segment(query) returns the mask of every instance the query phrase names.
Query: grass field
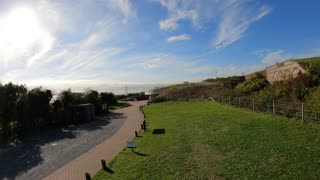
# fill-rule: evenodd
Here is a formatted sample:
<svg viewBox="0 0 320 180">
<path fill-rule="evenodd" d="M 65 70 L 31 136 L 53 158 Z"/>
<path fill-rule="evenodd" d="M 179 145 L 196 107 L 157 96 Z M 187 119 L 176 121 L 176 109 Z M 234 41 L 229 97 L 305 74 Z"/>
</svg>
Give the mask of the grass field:
<svg viewBox="0 0 320 180">
<path fill-rule="evenodd" d="M 109 107 L 109 110 L 114 110 L 125 107 L 129 106 L 129 103 L 127 102 L 123 102 L 125 101 L 121 102 L 123 101 L 119 102 L 116 102 L 118 103 Z"/>
<path fill-rule="evenodd" d="M 114 173 L 100 171 L 93 179 L 221 179 L 284 179 L 320 179 L 320 124 L 303 124 L 299 122 L 284 118 L 260 113 L 256 113 L 223 105 L 213 102 L 190 102 L 169 102 L 150 105 L 144 108 L 149 126 L 149 130 L 145 133 L 141 132 L 141 136 L 134 139 L 137 144 L 136 154 L 129 149 L 125 149 L 107 165 Z M 165 127 L 166 133 L 162 135 L 153 135 L 151 129 Z"/>
</svg>

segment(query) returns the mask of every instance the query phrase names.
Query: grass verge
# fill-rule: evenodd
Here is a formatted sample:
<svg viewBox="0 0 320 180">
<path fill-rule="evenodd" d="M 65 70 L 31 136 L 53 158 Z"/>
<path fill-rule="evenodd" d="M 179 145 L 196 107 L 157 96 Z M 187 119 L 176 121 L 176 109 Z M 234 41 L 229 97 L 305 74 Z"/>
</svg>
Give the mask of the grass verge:
<svg viewBox="0 0 320 180">
<path fill-rule="evenodd" d="M 120 102 L 116 102 L 118 103 L 109 107 L 109 110 L 114 110 L 129 106 L 131 105 L 127 102 L 123 101 L 118 101 Z"/>
<path fill-rule="evenodd" d="M 227 106 L 212 102 L 164 102 L 166 103 L 153 104 L 144 108 L 149 126 L 149 130 L 133 140 L 137 143 L 137 153 L 133 153 L 130 149 L 125 149 L 107 165 L 114 173 L 101 171 L 92 179 L 221 179 L 283 179 L 318 179 L 320 175 L 320 124 L 305 124 L 281 117 L 260 113 L 256 113 L 245 110 Z M 151 130 L 155 128 L 165 128 L 166 133 L 162 135 L 152 135 Z"/>
</svg>

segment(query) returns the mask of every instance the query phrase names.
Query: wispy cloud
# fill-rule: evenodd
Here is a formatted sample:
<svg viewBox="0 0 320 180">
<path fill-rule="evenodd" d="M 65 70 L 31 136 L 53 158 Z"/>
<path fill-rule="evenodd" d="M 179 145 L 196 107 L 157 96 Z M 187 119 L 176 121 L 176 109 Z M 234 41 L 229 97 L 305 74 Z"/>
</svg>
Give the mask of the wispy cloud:
<svg viewBox="0 0 320 180">
<path fill-rule="evenodd" d="M 306 52 L 300 52 L 290 53 L 284 50 L 274 50 L 274 51 L 267 49 L 263 49 L 265 50 L 260 50 L 256 51 L 258 56 L 263 58 L 262 59 L 261 62 L 265 65 L 271 65 L 277 63 L 282 62 L 286 60 L 293 59 L 305 58 L 312 57 L 316 57 L 320 56 L 320 49 L 316 49 L 310 50 Z"/>
<path fill-rule="evenodd" d="M 107 6 L 111 8 L 115 8 L 119 10 L 122 14 L 124 18 L 123 17 L 123 21 L 125 24 L 128 20 L 136 17 L 136 13 L 132 5 L 130 0 L 106 0 Z"/>
<path fill-rule="evenodd" d="M 215 22 L 217 25 L 217 32 L 212 41 L 212 48 L 215 49 L 226 47 L 242 38 L 253 22 L 254 23 L 271 12 L 271 8 L 265 5 L 261 5 L 251 0 L 226 0 L 222 1 L 212 0 L 187 0 L 189 1 L 181 0 L 158 0 L 159 3 L 168 10 L 168 18 L 159 21 L 160 29 L 166 31 L 178 29 L 182 23 L 182 21 L 190 21 L 195 29 L 203 29 L 208 24 Z"/>
<path fill-rule="evenodd" d="M 248 4 L 238 3 L 234 3 L 233 5 L 226 9 L 226 10 L 222 17 L 221 21 L 219 25 L 218 32 L 217 36 L 214 38 L 213 47 L 214 48 L 216 49 L 225 47 L 237 41 L 244 36 L 244 34 L 250 26 L 254 22 L 259 20 L 271 12 L 271 8 L 267 6 L 255 7 L 256 6 L 252 7 L 248 6 Z"/>
<path fill-rule="evenodd" d="M 271 51 L 265 54 L 262 60 L 262 63 L 266 65 L 270 65 L 280 62 L 290 59 L 293 56 L 287 53 L 283 50 L 278 50 L 276 51 Z"/>
<path fill-rule="evenodd" d="M 191 10 L 189 11 L 184 11 L 176 10 L 178 11 L 174 11 L 170 16 L 170 17 L 164 20 L 160 21 L 159 25 L 161 30 L 166 30 L 166 31 L 170 30 L 174 30 L 178 28 L 179 26 L 178 22 L 181 20 L 185 19 L 189 19 L 193 20 L 197 18 L 197 16 L 196 12 Z"/>
<path fill-rule="evenodd" d="M 185 34 L 180 34 L 182 35 L 172 36 L 167 39 L 168 40 L 166 41 L 170 43 L 178 41 L 184 41 L 192 39 L 191 38 L 189 35 Z"/>
<path fill-rule="evenodd" d="M 179 21 L 184 20 L 190 20 L 194 22 L 197 18 L 198 17 L 198 13 L 193 9 L 188 9 L 190 8 L 184 7 L 187 5 L 187 1 L 171 0 L 159 0 L 159 2 L 163 7 L 167 8 L 167 9 L 169 13 L 169 17 L 167 19 L 161 20 L 159 23 L 161 31 L 162 30 L 168 31 L 177 29 L 179 26 Z"/>
<path fill-rule="evenodd" d="M 5 82 L 26 83 L 31 84 L 39 81 L 39 85 L 58 84 L 57 81 L 61 80 L 62 84 L 67 81 L 80 82 L 87 80 L 96 81 L 99 77 L 106 76 L 107 72 L 101 70 L 102 67 L 106 67 L 116 61 L 115 57 L 126 51 L 127 47 L 119 47 L 115 45 L 111 45 L 110 42 L 117 43 L 122 33 L 122 27 L 126 25 L 120 22 L 122 18 L 116 15 L 104 13 L 101 16 L 99 13 L 90 15 L 92 17 L 84 17 L 80 14 L 69 15 L 69 11 L 63 11 L 70 4 L 51 3 L 45 0 L 40 3 L 34 3 L 33 6 L 20 6 L 25 8 L 21 10 L 14 8 L 7 9 L 8 11 L 1 14 L 0 19 L 0 25 L 1 29 L 0 38 L 0 81 Z M 119 3 L 116 9 L 125 15 L 131 15 L 131 7 L 129 1 L 115 1 L 111 3 Z M 81 2 L 73 6 L 78 9 L 87 8 L 94 12 L 101 11 L 100 7 L 95 6 Z M 27 22 L 19 20 L 24 12 L 27 17 Z M 104 83 L 113 82 L 109 77 L 104 79 Z M 20 33 L 22 33 L 21 37 L 15 37 Z M 128 2 L 128 9 L 124 8 Z M 104 11 L 108 10 L 106 6 Z M 34 24 L 25 24 L 30 22 Z M 11 13 L 19 13 L 16 15 Z M 74 30 L 78 30 L 76 34 Z"/>
</svg>

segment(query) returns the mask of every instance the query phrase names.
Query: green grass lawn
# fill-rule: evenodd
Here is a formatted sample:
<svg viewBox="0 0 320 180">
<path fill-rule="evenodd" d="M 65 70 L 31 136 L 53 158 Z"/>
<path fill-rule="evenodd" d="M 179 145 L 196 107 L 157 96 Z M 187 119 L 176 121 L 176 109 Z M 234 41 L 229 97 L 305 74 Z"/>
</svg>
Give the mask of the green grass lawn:
<svg viewBox="0 0 320 180">
<path fill-rule="evenodd" d="M 129 103 L 127 102 L 122 101 L 120 102 L 121 101 L 117 102 L 118 103 L 109 107 L 109 110 L 114 110 L 125 107 L 129 106 Z"/>
<path fill-rule="evenodd" d="M 320 124 L 303 124 L 299 122 L 281 117 L 252 112 L 223 105 L 213 102 L 190 102 L 169 102 L 150 105 L 144 108 L 149 126 L 149 130 L 133 140 L 137 143 L 137 155 L 129 149 L 125 149 L 107 165 L 115 173 L 111 174 L 102 170 L 92 179 L 220 179 L 320 179 Z M 152 135 L 151 128 L 165 128 L 166 133 L 162 135 Z"/>
</svg>

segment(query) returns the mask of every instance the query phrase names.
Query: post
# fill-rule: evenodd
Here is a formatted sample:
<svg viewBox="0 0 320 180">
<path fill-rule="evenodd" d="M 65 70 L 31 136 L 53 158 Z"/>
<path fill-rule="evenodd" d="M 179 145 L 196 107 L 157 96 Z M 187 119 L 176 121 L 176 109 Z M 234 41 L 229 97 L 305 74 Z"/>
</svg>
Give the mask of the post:
<svg viewBox="0 0 320 180">
<path fill-rule="evenodd" d="M 229 104 L 231 104 L 231 99 L 229 95 L 228 100 L 229 98 Z"/>
<path fill-rule="evenodd" d="M 304 121 L 304 103 L 301 103 L 301 119 L 303 123 Z"/>
<path fill-rule="evenodd" d="M 239 103 L 239 107 L 241 107 L 241 103 L 240 96 L 238 99 Z"/>
<path fill-rule="evenodd" d="M 253 111 L 255 111 L 255 102 L 254 98 L 252 102 L 253 106 Z"/>
<path fill-rule="evenodd" d="M 91 177 L 89 173 L 85 173 L 86 180 L 91 180 Z"/>
<path fill-rule="evenodd" d="M 106 170 L 107 169 L 106 162 L 105 160 L 101 160 L 102 168 L 104 170 Z"/>
<path fill-rule="evenodd" d="M 144 129 L 146 132 L 146 121 L 144 119 L 143 123 Z"/>
<path fill-rule="evenodd" d="M 221 103 L 223 103 L 223 97 L 222 95 Z"/>
<path fill-rule="evenodd" d="M 275 115 L 275 100 L 273 100 L 273 115 Z"/>
<path fill-rule="evenodd" d="M 139 132 L 135 131 L 135 137 L 138 137 L 138 133 Z"/>
</svg>

